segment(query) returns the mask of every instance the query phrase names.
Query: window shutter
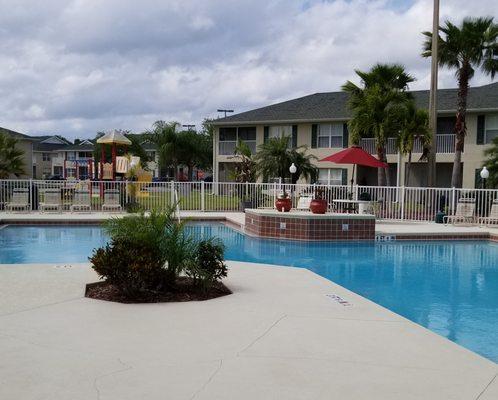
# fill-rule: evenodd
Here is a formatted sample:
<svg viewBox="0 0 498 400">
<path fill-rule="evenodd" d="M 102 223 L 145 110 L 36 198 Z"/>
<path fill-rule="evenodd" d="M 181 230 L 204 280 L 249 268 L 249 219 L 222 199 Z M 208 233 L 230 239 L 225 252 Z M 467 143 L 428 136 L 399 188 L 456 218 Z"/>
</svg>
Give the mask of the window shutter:
<svg viewBox="0 0 498 400">
<path fill-rule="evenodd" d="M 344 123 L 343 126 L 343 148 L 347 148 L 349 145 L 349 132 L 347 123 Z"/>
<path fill-rule="evenodd" d="M 292 125 L 292 147 L 295 148 L 297 147 L 297 142 L 298 126 L 296 125 Z"/>
<path fill-rule="evenodd" d="M 311 144 L 311 148 L 317 148 L 317 144 L 318 136 L 317 132 L 318 130 L 318 125 L 316 124 L 312 124 L 312 129 Z"/>
<path fill-rule="evenodd" d="M 478 115 L 477 120 L 477 137 L 476 144 L 484 144 L 485 126 L 485 115 Z"/>
<path fill-rule="evenodd" d="M 347 185 L 347 171 L 349 170 L 345 169 L 342 169 L 342 185 Z"/>
<path fill-rule="evenodd" d="M 264 143 L 266 143 L 268 141 L 269 137 L 269 126 L 264 126 Z"/>
</svg>

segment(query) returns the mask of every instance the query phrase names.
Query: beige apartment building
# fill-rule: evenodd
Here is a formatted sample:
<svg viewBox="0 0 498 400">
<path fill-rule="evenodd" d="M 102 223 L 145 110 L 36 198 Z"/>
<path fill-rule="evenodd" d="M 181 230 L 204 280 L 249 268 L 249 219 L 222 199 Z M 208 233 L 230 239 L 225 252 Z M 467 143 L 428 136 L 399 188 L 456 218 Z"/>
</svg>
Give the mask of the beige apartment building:
<svg viewBox="0 0 498 400">
<path fill-rule="evenodd" d="M 317 157 L 316 165 L 319 170 L 319 182 L 325 184 L 346 184 L 351 178 L 352 166 L 334 164 L 329 162 L 317 161 L 350 145 L 347 123 L 350 115 L 347 105 L 347 94 L 340 92 L 318 93 L 218 119 L 213 123 L 215 127 L 213 153 L 213 179 L 220 182 L 233 180 L 232 173 L 234 164 L 237 160 L 232 157 L 238 140 L 244 140 L 255 153 L 259 145 L 269 138 L 285 135 L 291 136 L 293 146 L 307 145 L 307 151 Z M 479 184 L 478 174 L 484 163 L 484 152 L 494 137 L 498 136 L 498 82 L 470 89 L 468 98 L 467 133 L 462 161 L 463 167 L 463 187 L 472 188 Z M 450 187 L 455 141 L 454 128 L 457 100 L 457 89 L 440 89 L 438 94 L 437 155 L 437 187 Z M 406 171 L 407 157 L 398 154 L 394 138 L 389 138 L 386 146 L 391 185 L 403 184 Z M 415 143 L 409 180 L 409 186 L 427 186 L 427 162 L 420 160 L 422 149 L 421 143 Z M 357 183 L 364 185 L 377 185 L 377 170 L 372 168 L 358 167 Z M 428 109 L 429 91 L 412 91 L 418 107 Z M 371 154 L 375 154 L 374 138 L 363 138 L 360 145 Z"/>
<path fill-rule="evenodd" d="M 33 141 L 31 137 L 27 135 L 8 129 L 0 127 L 0 133 L 4 133 L 8 135 L 15 137 L 18 141 L 16 147 L 20 149 L 23 153 L 23 157 L 24 173 L 19 178 L 25 179 L 26 178 L 33 178 L 33 169 L 32 165 L 33 157 Z M 9 178 L 16 178 L 14 175 Z"/>
</svg>

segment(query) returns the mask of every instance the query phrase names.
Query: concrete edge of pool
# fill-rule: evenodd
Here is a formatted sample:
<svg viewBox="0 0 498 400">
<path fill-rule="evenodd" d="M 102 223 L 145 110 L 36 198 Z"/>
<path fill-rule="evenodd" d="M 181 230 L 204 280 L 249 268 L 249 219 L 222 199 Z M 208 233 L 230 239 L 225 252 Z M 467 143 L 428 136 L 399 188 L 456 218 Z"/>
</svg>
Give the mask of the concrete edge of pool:
<svg viewBox="0 0 498 400">
<path fill-rule="evenodd" d="M 343 399 L 494 399 L 498 390 L 498 365 L 356 294 L 305 269 L 286 267 L 277 268 L 260 264 L 229 262 L 230 273 L 226 282 L 235 294 L 206 302 L 141 305 L 125 305 L 83 298 L 84 283 L 95 280 L 95 275 L 88 264 L 59 265 L 35 264 L 0 265 L 0 353 L 2 357 L 2 398 L 42 399 L 135 398 L 160 399 L 166 394 L 173 399 L 275 399 L 330 399 L 331 395 Z"/>
</svg>

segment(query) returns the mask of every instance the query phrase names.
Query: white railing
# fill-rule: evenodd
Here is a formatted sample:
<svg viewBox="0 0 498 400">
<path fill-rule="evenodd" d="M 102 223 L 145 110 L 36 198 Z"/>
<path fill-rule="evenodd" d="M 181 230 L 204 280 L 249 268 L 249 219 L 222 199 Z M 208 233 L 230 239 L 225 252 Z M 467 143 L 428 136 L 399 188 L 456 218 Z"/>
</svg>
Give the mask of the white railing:
<svg viewBox="0 0 498 400">
<path fill-rule="evenodd" d="M 436 150 L 438 154 L 450 154 L 454 153 L 455 145 L 455 134 L 436 134 Z M 376 154 L 376 147 L 374 138 L 362 138 L 360 142 L 361 147 L 370 154 Z M 388 138 L 386 144 L 386 154 L 390 155 L 399 153 L 396 145 L 396 138 Z M 413 153 L 423 153 L 423 147 L 421 141 L 417 138 L 414 142 Z"/>
<path fill-rule="evenodd" d="M 11 210 L 13 201 L 19 201 L 19 191 L 26 197 L 27 207 L 18 207 L 24 211 L 38 211 L 45 198 L 45 194 L 49 189 L 53 195 L 54 190 L 60 191 L 60 211 L 65 212 L 73 211 L 76 203 L 80 205 L 78 209 L 95 212 L 106 211 L 109 207 L 107 195 L 113 194 L 120 207 L 110 209 L 126 211 L 161 209 L 177 206 L 183 211 L 222 212 L 239 211 L 243 208 L 273 208 L 277 197 L 285 191 L 291 198 L 295 208 L 301 196 L 314 196 L 319 188 L 327 200 L 331 211 L 343 212 L 341 204 L 333 201 L 349 199 L 371 201 L 376 215 L 380 219 L 414 221 L 433 221 L 436 213 L 442 211 L 449 215 L 453 214 L 460 197 L 473 198 L 476 204 L 476 217 L 488 216 L 493 202 L 498 196 L 498 189 L 471 189 L 363 186 L 292 184 L 268 183 L 154 182 L 98 181 L 86 181 L 68 180 L 64 181 L 36 180 L 0 180 L 0 211 Z M 81 207 L 81 201 L 86 202 L 87 207 Z"/>
</svg>

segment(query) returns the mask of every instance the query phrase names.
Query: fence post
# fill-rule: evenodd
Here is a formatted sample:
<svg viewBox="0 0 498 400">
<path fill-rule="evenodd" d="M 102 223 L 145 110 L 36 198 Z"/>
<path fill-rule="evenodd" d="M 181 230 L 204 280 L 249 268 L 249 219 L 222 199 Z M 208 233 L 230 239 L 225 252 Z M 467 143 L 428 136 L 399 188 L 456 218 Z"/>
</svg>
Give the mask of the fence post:
<svg viewBox="0 0 498 400">
<path fill-rule="evenodd" d="M 401 213 L 400 218 L 403 222 L 404 218 L 405 202 L 405 187 L 403 184 L 400 189 L 400 197 Z"/>
<path fill-rule="evenodd" d="M 452 187 L 452 193 L 451 208 L 451 212 L 452 214 L 455 208 L 455 198 L 456 194 L 455 187 Z"/>
<path fill-rule="evenodd" d="M 175 194 L 174 196 L 175 184 L 173 179 L 171 182 L 170 180 L 170 192 L 171 206 L 174 206 L 175 204 Z"/>
<path fill-rule="evenodd" d="M 273 207 L 275 207 L 276 200 L 277 196 L 277 189 L 276 184 L 274 181 L 273 186 L 274 199 L 273 202 Z"/>
<path fill-rule="evenodd" d="M 205 182 L 203 181 L 201 181 L 201 211 L 205 212 Z"/>
<path fill-rule="evenodd" d="M 29 182 L 29 191 L 30 207 L 30 211 L 33 211 L 33 204 L 34 200 L 33 195 L 34 195 L 32 179 L 30 179 Z"/>
</svg>

